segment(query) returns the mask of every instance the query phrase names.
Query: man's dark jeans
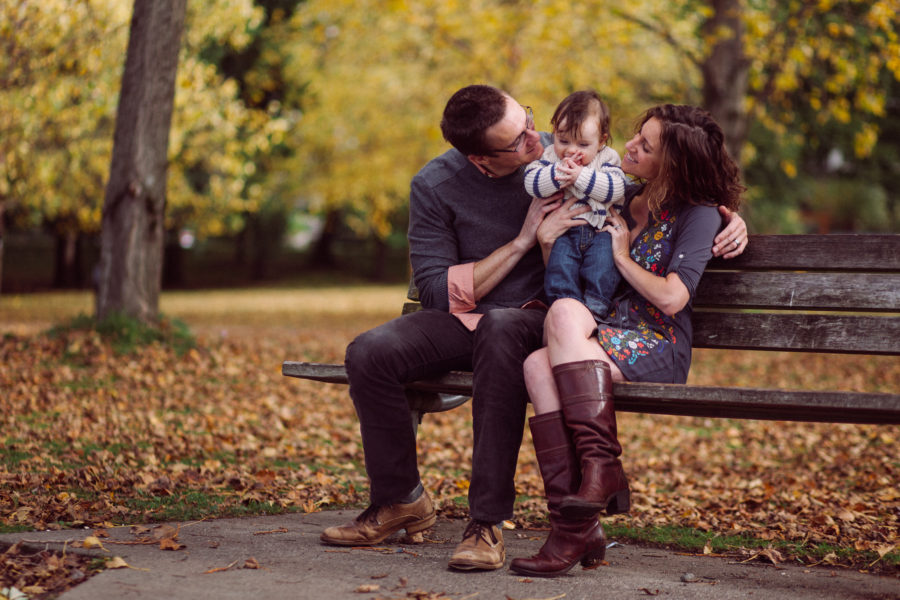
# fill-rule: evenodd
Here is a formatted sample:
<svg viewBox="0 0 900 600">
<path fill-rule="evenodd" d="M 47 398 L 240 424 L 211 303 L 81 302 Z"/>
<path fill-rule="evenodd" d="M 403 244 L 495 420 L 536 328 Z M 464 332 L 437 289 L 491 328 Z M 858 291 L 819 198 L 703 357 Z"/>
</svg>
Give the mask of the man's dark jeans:
<svg viewBox="0 0 900 600">
<path fill-rule="evenodd" d="M 469 494 L 470 517 L 494 523 L 511 518 L 515 496 L 514 475 L 524 429 L 528 398 L 523 375 L 523 360 L 541 345 L 545 311 L 513 308 L 491 310 L 481 319 L 474 333 L 466 329 L 456 317 L 442 311 L 428 309 L 402 316 L 360 335 L 348 346 L 345 360 L 352 398 L 359 418 L 372 503 L 381 505 L 395 503 L 412 491 L 419 482 L 415 438 L 403 384 L 418 379 L 438 375 L 450 370 L 473 370 L 473 398 L 472 403 L 474 443 Z"/>
<path fill-rule="evenodd" d="M 586 224 L 581 226 L 572 227 L 555 241 L 547 265 L 545 279 L 545 292 L 550 303 L 561 298 L 574 298 L 586 305 L 597 320 L 606 316 L 612 298 L 622 277 L 613 261 L 611 237 L 608 232 L 598 232 L 590 225 Z"/>
</svg>

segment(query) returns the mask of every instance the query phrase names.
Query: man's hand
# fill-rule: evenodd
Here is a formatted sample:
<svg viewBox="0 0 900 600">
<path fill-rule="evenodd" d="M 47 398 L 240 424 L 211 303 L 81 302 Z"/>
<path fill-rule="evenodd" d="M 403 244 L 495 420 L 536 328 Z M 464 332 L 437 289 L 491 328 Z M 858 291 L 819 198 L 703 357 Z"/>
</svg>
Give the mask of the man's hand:
<svg viewBox="0 0 900 600">
<path fill-rule="evenodd" d="M 533 198 L 520 231 L 516 238 L 496 249 L 491 254 L 475 263 L 473 277 L 473 291 L 476 301 L 482 298 L 504 279 L 526 253 L 533 248 L 538 239 L 538 230 L 544 224 L 546 214 L 552 214 L 561 208 L 562 192 L 546 199 Z"/>
<path fill-rule="evenodd" d="M 562 203 L 563 194 L 560 192 L 548 198 L 543 198 L 533 197 L 519 234 L 515 240 L 522 245 L 524 250 L 530 249 L 538 241 L 538 231 L 544 221 L 547 214 L 559 208 Z"/>
<path fill-rule="evenodd" d="M 726 259 L 733 258 L 742 254 L 746 248 L 748 241 L 748 236 L 746 224 L 742 217 L 736 212 L 734 212 L 723 206 L 719 206 L 719 211 L 726 226 L 715 238 L 712 252 L 714 256 L 721 256 Z"/>
<path fill-rule="evenodd" d="M 545 265 L 554 241 L 573 226 L 583 225 L 585 221 L 573 217 L 589 212 L 591 207 L 585 205 L 581 205 L 574 209 L 572 208 L 578 199 L 573 197 L 550 210 L 537 229 L 537 240 L 541 247 Z"/>
</svg>

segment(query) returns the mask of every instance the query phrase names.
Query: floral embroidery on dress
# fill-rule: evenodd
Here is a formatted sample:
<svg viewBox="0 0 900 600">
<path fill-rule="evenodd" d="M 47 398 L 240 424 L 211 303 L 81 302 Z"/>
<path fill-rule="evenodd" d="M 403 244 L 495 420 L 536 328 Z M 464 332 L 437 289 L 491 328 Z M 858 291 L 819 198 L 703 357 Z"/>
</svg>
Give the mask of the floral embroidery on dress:
<svg viewBox="0 0 900 600">
<path fill-rule="evenodd" d="M 660 276 L 667 265 L 671 250 L 671 244 L 670 235 L 674 226 L 675 218 L 668 210 L 661 212 L 660 219 L 655 221 L 633 244 L 631 250 L 631 255 L 634 260 L 647 270 Z"/>
<path fill-rule="evenodd" d="M 602 324 L 598 327 L 598 338 L 602 346 L 610 356 L 616 360 L 633 364 L 641 357 L 655 352 L 662 352 L 665 342 L 676 342 L 673 322 L 654 305 L 643 299 L 640 305 L 628 304 L 629 315 L 623 317 L 629 329 L 617 328 Z M 671 235 L 677 218 L 668 211 L 663 211 L 659 220 L 655 220 L 632 245 L 631 257 L 645 269 L 662 277 L 669 263 L 672 250 Z M 621 322 L 613 308 L 608 316 L 609 323 Z"/>
</svg>

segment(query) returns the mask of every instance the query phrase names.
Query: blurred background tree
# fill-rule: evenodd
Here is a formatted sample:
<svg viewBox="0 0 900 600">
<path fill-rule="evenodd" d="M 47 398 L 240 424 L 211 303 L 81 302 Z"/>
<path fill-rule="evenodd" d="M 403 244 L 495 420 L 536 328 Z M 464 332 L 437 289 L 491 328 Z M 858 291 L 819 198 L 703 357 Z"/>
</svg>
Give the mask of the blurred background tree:
<svg viewBox="0 0 900 600">
<path fill-rule="evenodd" d="M 457 87 L 478 81 L 498 85 L 535 108 L 539 127 L 546 129 L 555 104 L 571 90 L 594 86 L 610 102 L 614 126 L 613 147 L 621 151 L 641 110 L 657 102 L 705 104 L 726 128 L 733 152 L 741 160 L 749 189 L 746 213 L 754 232 L 897 231 L 900 176 L 900 53 L 899 0 L 675 0 L 638 0 L 618 6 L 596 0 L 573 3 L 560 0 L 403 1 L 399 0 L 190 0 L 180 63 L 169 153 L 166 285 L 194 285 L 202 278 L 184 268 L 184 257 L 215 241 L 229 249 L 228 270 L 254 280 L 275 276 L 286 233 L 311 244 L 291 269 L 359 265 L 374 278 L 403 275 L 409 178 L 430 158 L 448 148 L 437 128 L 444 102 Z M 85 285 L 84 250 L 96 236 L 112 137 L 112 126 L 131 9 L 116 0 L 29 0 L 0 3 L 0 42 L 4 50 L 0 74 L 0 224 L 12 232 L 43 230 L 58 239 L 56 286 Z M 343 242 L 355 256 L 339 260 L 336 242 Z"/>
<path fill-rule="evenodd" d="M 162 276 L 168 161 L 168 145 L 174 101 L 176 77 L 186 12 L 186 0 L 134 0 L 126 57 L 116 114 L 110 173 L 105 190 L 101 228 L 101 255 L 97 270 L 96 317 L 99 321 L 124 316 L 152 326 L 158 319 Z"/>
</svg>

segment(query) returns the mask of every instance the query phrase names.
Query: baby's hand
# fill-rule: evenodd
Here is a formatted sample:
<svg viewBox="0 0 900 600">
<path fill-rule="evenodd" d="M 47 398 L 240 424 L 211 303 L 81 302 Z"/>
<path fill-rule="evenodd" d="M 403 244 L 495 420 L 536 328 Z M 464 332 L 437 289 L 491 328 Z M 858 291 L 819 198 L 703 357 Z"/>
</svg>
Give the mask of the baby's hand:
<svg viewBox="0 0 900 600">
<path fill-rule="evenodd" d="M 572 185 L 577 179 L 583 167 L 570 158 L 565 158 L 558 163 L 556 167 L 556 179 L 562 188 Z"/>
</svg>

